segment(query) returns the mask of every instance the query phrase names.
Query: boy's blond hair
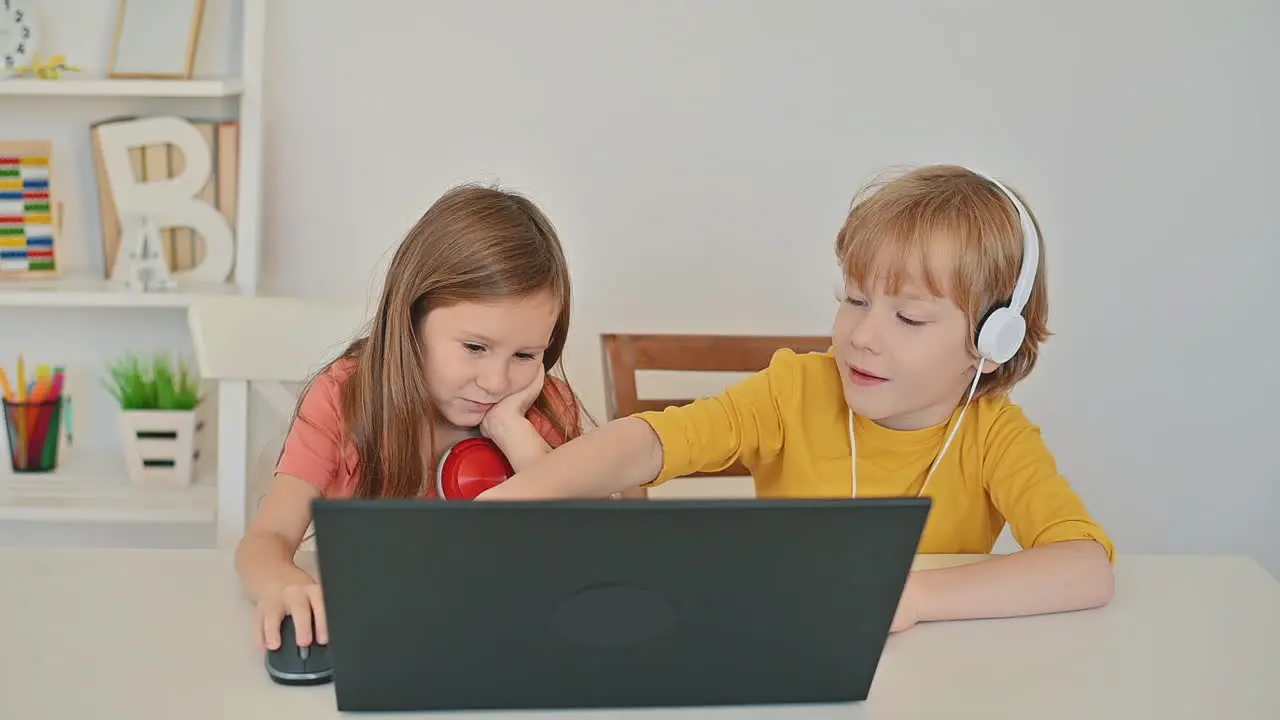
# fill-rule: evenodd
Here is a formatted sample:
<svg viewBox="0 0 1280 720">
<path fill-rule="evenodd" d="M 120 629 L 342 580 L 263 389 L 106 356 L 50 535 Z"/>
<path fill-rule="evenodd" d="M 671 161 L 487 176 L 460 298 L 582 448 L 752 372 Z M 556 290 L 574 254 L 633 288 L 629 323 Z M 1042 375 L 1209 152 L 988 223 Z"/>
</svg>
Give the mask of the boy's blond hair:
<svg viewBox="0 0 1280 720">
<path fill-rule="evenodd" d="M 846 279 L 866 289 L 880 282 L 890 295 L 899 292 L 904 282 L 914 279 L 934 296 L 949 299 L 965 313 L 969 323 L 969 351 L 977 359 L 976 330 L 992 309 L 1009 303 L 1021 268 L 1024 243 L 1017 209 L 997 186 L 964 167 L 937 165 L 915 169 L 895 179 L 875 181 L 860 192 L 836 240 L 836 251 Z M 1041 344 L 1050 334 L 1047 327 L 1048 310 L 1043 241 L 1031 295 L 1022 313 L 1026 323 L 1026 338 L 1014 357 L 981 379 L 974 397 L 1006 394 L 1034 369 Z M 1039 231 L 1039 225 L 1021 195 L 1017 194 Z"/>
</svg>

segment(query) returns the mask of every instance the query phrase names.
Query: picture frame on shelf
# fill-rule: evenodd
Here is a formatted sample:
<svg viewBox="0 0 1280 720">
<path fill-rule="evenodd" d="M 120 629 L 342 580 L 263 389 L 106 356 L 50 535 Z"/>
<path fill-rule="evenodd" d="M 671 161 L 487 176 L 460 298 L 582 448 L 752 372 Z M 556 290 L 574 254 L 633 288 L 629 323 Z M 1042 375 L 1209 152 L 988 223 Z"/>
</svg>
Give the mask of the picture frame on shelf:
<svg viewBox="0 0 1280 720">
<path fill-rule="evenodd" d="M 58 241 L 61 219 L 53 178 L 53 142 L 46 140 L 26 140 L 22 141 L 0 141 L 0 279 L 55 278 L 61 275 L 58 259 Z"/>
<path fill-rule="evenodd" d="M 192 79 L 204 13 L 205 0 L 119 0 L 117 19 L 107 77 L 118 79 L 168 79 L 187 80 Z"/>
</svg>

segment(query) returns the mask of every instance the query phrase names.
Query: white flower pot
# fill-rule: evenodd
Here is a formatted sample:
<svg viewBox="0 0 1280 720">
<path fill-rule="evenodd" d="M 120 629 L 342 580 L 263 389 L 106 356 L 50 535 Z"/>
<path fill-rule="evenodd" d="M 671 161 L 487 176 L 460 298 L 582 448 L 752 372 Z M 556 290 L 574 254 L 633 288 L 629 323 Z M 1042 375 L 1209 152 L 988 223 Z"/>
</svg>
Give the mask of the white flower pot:
<svg viewBox="0 0 1280 720">
<path fill-rule="evenodd" d="M 144 410 L 132 410 L 120 412 L 120 427 L 127 468 L 132 482 L 139 484 L 191 485 L 194 479 L 194 462 L 196 455 L 195 437 L 198 427 L 195 411 Z"/>
</svg>

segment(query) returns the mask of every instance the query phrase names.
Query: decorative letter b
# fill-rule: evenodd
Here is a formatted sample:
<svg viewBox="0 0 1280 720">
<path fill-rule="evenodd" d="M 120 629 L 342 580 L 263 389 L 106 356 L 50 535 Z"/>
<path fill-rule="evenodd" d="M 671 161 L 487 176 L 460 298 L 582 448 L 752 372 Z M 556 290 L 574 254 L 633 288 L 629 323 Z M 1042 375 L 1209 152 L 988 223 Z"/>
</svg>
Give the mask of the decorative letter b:
<svg viewBox="0 0 1280 720">
<path fill-rule="evenodd" d="M 212 169 L 211 150 L 195 127 L 182 118 L 165 116 L 108 124 L 99 129 L 103 160 L 122 224 L 128 226 L 131 218 L 148 217 L 159 227 L 189 227 L 200 234 L 205 242 L 205 256 L 199 266 L 175 275 L 202 282 L 226 282 L 231 274 L 234 258 L 233 234 L 224 216 L 214 207 L 195 198 L 208 181 Z M 171 179 L 138 183 L 131 170 L 130 151 L 134 146 L 176 145 L 186 158 L 185 167 L 181 174 Z M 112 267 L 111 277 L 116 277 L 118 258 L 107 258 Z M 128 243 L 121 243 L 121 254 L 127 252 Z"/>
</svg>

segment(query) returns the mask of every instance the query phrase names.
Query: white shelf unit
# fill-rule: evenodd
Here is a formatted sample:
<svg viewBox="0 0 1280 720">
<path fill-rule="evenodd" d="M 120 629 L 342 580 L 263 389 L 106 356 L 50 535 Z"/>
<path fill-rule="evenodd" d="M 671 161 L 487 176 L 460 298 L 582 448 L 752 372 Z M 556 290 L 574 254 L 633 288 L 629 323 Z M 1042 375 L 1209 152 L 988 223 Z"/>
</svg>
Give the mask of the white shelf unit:
<svg viewBox="0 0 1280 720">
<path fill-rule="evenodd" d="M 234 102 L 239 128 L 238 183 L 234 272 L 229 282 L 218 284 L 181 284 L 173 291 L 136 294 L 105 278 L 101 268 L 68 270 L 59 279 L 0 280 L 0 317 L 17 309 L 31 310 L 73 308 L 96 314 L 115 311 L 184 312 L 199 297 L 257 295 L 259 288 L 261 250 L 263 165 L 263 78 L 267 0 L 219 0 L 238 4 L 239 60 L 238 77 L 199 77 L 189 80 L 82 78 L 72 73 L 57 81 L 7 78 L 0 79 L 0 118 L 13 106 L 29 112 L 38 107 L 56 122 L 65 102 L 102 103 L 102 116 L 112 116 L 111 103 L 130 98 Z M 233 543 L 243 531 L 245 507 L 222 507 L 224 499 L 243 498 L 249 461 L 247 441 L 248 411 L 246 386 L 218 387 L 217 447 L 203 446 L 200 453 L 216 459 L 190 487 L 172 487 L 131 485 L 121 452 L 69 448 L 62 454 L 57 471 L 41 474 L 14 474 L 6 456 L 0 463 L 0 523 L 119 524 L 180 523 L 215 524 L 218 544 Z M 56 327 L 59 315 L 49 314 L 48 326 Z M 7 441 L 0 437 L 0 446 L 7 450 Z"/>
</svg>

